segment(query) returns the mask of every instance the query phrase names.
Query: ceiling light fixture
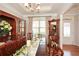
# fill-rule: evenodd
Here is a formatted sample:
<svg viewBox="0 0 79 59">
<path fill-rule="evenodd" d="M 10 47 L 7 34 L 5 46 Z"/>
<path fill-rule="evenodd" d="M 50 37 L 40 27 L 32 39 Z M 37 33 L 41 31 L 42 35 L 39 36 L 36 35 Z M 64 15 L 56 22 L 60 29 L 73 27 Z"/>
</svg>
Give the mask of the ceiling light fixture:
<svg viewBox="0 0 79 59">
<path fill-rule="evenodd" d="M 40 3 L 25 3 L 25 7 L 27 8 L 32 12 L 39 12 L 40 8 Z"/>
</svg>

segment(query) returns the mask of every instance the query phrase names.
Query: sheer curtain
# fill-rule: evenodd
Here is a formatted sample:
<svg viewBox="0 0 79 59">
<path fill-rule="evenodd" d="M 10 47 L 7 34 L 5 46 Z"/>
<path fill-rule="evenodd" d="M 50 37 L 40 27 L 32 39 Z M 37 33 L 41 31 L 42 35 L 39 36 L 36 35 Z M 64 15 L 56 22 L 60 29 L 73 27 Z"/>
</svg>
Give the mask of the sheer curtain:
<svg viewBox="0 0 79 59">
<path fill-rule="evenodd" d="M 46 22 L 45 17 L 34 17 L 32 23 L 32 29 L 33 35 L 39 34 L 43 36 L 47 35 L 46 34 Z"/>
</svg>

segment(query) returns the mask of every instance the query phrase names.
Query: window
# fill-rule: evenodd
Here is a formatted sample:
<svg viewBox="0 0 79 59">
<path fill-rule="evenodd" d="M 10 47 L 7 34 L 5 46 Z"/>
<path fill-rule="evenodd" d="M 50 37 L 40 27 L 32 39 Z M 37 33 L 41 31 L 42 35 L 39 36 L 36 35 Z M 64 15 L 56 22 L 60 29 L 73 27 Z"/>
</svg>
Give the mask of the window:
<svg viewBox="0 0 79 59">
<path fill-rule="evenodd" d="M 37 28 L 33 28 L 33 34 L 38 34 L 39 33 L 39 29 Z"/>
<path fill-rule="evenodd" d="M 32 23 L 32 27 L 33 35 L 39 34 L 43 35 L 47 34 L 45 33 L 46 31 L 46 21 L 44 19 L 46 18 L 37 18 L 37 21 L 36 18 L 34 18 Z M 42 19 L 43 19 L 43 20 L 42 21 Z"/>
<path fill-rule="evenodd" d="M 33 21 L 33 27 L 38 28 L 39 26 L 39 21 Z"/>
<path fill-rule="evenodd" d="M 32 28 L 34 28 L 32 30 L 34 35 L 38 34 L 39 32 L 39 28 L 38 30 L 39 26 L 39 21 L 34 20 L 32 24 Z"/>
<path fill-rule="evenodd" d="M 40 34 L 44 35 L 46 31 L 46 21 L 44 20 L 40 20 Z"/>
<path fill-rule="evenodd" d="M 45 28 L 40 28 L 40 34 L 45 34 L 46 30 L 45 32 Z"/>
<path fill-rule="evenodd" d="M 66 22 L 68 23 L 64 23 L 64 37 L 70 37 L 70 23 Z"/>
<path fill-rule="evenodd" d="M 40 27 L 46 27 L 45 21 L 43 20 L 44 21 L 40 21 Z"/>
</svg>

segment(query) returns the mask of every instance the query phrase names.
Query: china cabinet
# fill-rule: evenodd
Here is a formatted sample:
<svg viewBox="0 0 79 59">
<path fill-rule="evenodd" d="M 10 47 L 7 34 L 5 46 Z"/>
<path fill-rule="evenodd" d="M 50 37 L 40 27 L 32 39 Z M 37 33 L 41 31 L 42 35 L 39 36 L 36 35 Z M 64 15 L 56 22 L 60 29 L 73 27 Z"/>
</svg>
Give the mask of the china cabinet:
<svg viewBox="0 0 79 59">
<path fill-rule="evenodd" d="M 48 38 L 49 36 L 48 40 L 50 41 L 53 41 L 57 43 L 58 45 L 59 43 L 59 19 L 55 20 L 53 20 L 49 21 L 49 35 Z"/>
<path fill-rule="evenodd" d="M 48 41 L 47 48 L 46 52 L 47 50 L 47 55 L 52 56 L 62 56 L 63 54 L 63 52 L 61 48 L 60 49 L 59 36 L 59 21 L 61 20 L 57 19 L 53 19 L 53 20 L 48 21 L 49 25 L 49 30 Z"/>
</svg>

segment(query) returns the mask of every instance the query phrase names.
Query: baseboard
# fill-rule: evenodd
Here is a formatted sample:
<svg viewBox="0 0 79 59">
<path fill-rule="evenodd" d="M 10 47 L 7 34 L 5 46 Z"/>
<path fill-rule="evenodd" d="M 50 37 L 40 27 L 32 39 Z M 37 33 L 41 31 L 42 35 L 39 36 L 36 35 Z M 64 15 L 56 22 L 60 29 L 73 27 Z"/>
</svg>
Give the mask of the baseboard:
<svg viewBox="0 0 79 59">
<path fill-rule="evenodd" d="M 78 46 L 79 48 L 79 45 L 75 44 L 63 44 L 63 46 L 68 45 L 74 46 Z"/>
<path fill-rule="evenodd" d="M 79 45 L 75 44 L 72 45 L 78 46 L 79 46 Z"/>
</svg>

